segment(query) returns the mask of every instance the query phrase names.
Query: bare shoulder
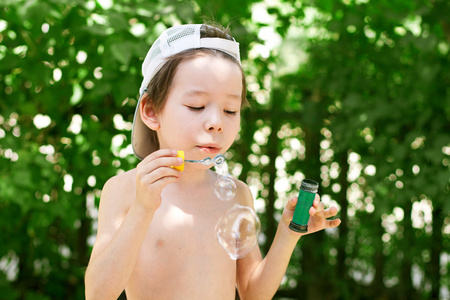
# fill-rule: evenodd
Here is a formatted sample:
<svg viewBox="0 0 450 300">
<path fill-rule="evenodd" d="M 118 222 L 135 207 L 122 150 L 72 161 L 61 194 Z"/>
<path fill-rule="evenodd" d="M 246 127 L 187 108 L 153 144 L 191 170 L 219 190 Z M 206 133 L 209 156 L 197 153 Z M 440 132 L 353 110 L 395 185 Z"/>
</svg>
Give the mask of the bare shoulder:
<svg viewBox="0 0 450 300">
<path fill-rule="evenodd" d="M 127 185 L 135 182 L 136 170 L 136 168 L 130 170 L 119 174 L 110 178 L 105 184 L 105 186 L 108 185 Z"/>
<path fill-rule="evenodd" d="M 92 256 L 101 250 L 109 241 L 115 233 L 122 223 L 132 204 L 135 198 L 135 177 L 136 171 L 133 169 L 110 178 L 105 184 L 102 191 L 99 208 L 97 237 L 95 242 Z"/>
<path fill-rule="evenodd" d="M 136 183 L 135 179 L 136 175 L 136 169 L 132 169 L 132 170 L 122 173 L 111 178 L 106 182 L 103 188 L 101 197 L 100 206 L 108 205 L 119 206 L 117 207 L 130 205 L 130 203 L 134 200 L 135 196 L 135 189 Z"/>
<path fill-rule="evenodd" d="M 237 200 L 239 204 L 253 208 L 254 206 L 253 201 L 253 197 L 250 190 L 249 186 L 244 182 L 240 180 L 236 179 L 233 181 L 235 181 L 237 189 Z"/>
</svg>

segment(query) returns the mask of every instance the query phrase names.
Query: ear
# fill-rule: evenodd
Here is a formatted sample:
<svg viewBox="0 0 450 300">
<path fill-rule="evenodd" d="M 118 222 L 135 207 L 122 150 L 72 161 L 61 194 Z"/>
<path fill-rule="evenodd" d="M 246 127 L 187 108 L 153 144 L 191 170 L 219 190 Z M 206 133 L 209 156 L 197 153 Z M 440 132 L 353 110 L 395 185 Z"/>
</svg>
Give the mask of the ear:
<svg viewBox="0 0 450 300">
<path fill-rule="evenodd" d="M 144 93 L 140 101 L 140 108 L 139 106 L 141 118 L 144 124 L 151 129 L 155 131 L 157 131 L 160 127 L 159 121 L 154 109 L 153 105 L 151 104 L 151 100 L 149 97 L 148 93 Z"/>
</svg>

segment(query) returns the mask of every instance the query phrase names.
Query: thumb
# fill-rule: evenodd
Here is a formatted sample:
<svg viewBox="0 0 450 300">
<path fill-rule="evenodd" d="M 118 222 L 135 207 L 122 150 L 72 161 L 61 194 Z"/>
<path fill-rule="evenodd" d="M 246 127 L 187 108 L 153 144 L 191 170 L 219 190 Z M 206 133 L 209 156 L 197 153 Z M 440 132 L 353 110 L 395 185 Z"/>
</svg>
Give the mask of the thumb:
<svg viewBox="0 0 450 300">
<path fill-rule="evenodd" d="M 292 211 L 292 214 L 294 211 L 298 201 L 298 197 L 296 196 L 292 197 L 287 201 L 287 202 L 285 206 L 285 210 Z"/>
<path fill-rule="evenodd" d="M 294 212 L 298 199 L 296 196 L 291 198 L 287 201 L 287 202 L 283 211 L 282 218 L 286 220 L 288 222 L 290 222 L 292 219 Z"/>
</svg>

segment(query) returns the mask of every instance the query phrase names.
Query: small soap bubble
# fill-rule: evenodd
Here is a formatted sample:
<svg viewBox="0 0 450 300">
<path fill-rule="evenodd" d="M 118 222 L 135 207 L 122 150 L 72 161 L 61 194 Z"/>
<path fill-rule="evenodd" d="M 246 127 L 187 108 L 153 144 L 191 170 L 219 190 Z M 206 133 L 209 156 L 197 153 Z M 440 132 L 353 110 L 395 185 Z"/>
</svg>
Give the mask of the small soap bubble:
<svg viewBox="0 0 450 300">
<path fill-rule="evenodd" d="M 255 212 L 252 208 L 235 204 L 218 222 L 215 228 L 215 232 L 219 242 L 229 255 L 231 259 L 236 260 L 245 256 L 257 245 L 257 239 L 260 229 L 260 222 Z"/>
<path fill-rule="evenodd" d="M 226 201 L 230 200 L 234 198 L 237 192 L 237 188 L 236 184 L 232 178 L 228 176 L 220 175 L 218 173 L 217 178 L 215 184 L 215 193 L 218 198 L 224 201 Z"/>
<path fill-rule="evenodd" d="M 228 167 L 226 162 L 224 158 L 220 158 L 222 159 L 215 160 L 214 163 L 215 169 L 218 174 L 227 176 L 228 175 L 229 177 L 228 171 Z"/>
<path fill-rule="evenodd" d="M 224 201 L 230 200 L 234 198 L 237 192 L 237 187 L 235 182 L 231 176 L 228 172 L 227 164 L 223 155 L 218 157 L 214 158 L 214 163 L 217 174 L 217 178 L 215 184 L 215 193 L 218 198 Z"/>
</svg>

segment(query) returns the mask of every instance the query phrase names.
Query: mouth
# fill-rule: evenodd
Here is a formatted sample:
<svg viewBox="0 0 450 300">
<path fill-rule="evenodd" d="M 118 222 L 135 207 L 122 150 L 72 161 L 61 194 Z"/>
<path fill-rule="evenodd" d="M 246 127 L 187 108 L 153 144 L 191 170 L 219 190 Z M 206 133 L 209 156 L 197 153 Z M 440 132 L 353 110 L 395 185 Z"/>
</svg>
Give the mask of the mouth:
<svg viewBox="0 0 450 300">
<path fill-rule="evenodd" d="M 221 148 L 221 147 L 215 144 L 208 144 L 206 145 L 201 145 L 197 146 L 198 149 L 205 153 L 212 154 L 216 154 L 220 152 Z"/>
</svg>

